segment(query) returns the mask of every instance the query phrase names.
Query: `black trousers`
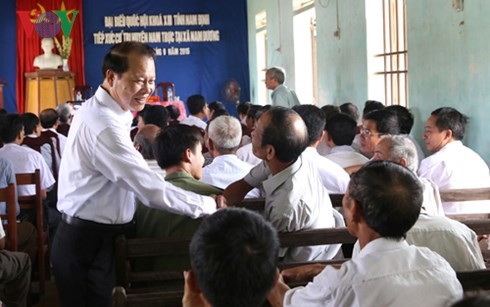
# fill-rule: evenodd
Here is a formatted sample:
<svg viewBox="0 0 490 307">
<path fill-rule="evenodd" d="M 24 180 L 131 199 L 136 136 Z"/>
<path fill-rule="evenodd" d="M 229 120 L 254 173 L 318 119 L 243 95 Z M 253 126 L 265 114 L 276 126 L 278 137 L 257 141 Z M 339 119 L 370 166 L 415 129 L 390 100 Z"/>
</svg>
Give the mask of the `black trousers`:
<svg viewBox="0 0 490 307">
<path fill-rule="evenodd" d="M 111 294 L 115 284 L 115 271 L 114 240 L 119 234 L 131 235 L 133 229 L 132 224 L 118 225 L 105 225 L 70 217 L 63 215 L 54 239 L 52 249 L 52 260 L 53 270 L 62 306 L 70 307 L 83 306 L 111 306 Z"/>
</svg>

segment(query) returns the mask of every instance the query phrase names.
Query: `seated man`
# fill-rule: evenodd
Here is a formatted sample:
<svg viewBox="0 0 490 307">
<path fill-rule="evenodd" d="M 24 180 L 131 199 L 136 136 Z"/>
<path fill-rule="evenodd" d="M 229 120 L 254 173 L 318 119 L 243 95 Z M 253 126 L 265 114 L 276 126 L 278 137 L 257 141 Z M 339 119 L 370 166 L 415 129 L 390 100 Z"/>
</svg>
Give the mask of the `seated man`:
<svg viewBox="0 0 490 307">
<path fill-rule="evenodd" d="M 376 161 L 368 164 L 352 175 L 348 190 L 343 199 L 343 205 L 348 231 L 358 238 L 361 250 L 358 256 L 342 264 L 339 269 L 327 265 L 307 286 L 290 289 L 281 279 L 268 295 L 272 306 L 446 306 L 462 297 L 463 290 L 454 270 L 441 256 L 427 248 L 410 245 L 404 240 L 406 233 L 414 224 L 419 216 L 423 195 L 422 188 L 416 176 L 409 170 L 395 163 L 384 161 Z"/>
<path fill-rule="evenodd" d="M 408 232 L 406 237 L 407 243 L 419 246 L 425 246 L 436 252 L 447 260 L 455 271 L 469 270 L 484 269 L 485 265 L 475 232 L 462 223 L 445 217 L 439 195 L 439 191 L 433 182 L 425 178 L 419 178 L 424 190 L 422 207 L 420 216 L 415 224 Z M 406 167 L 415 174 L 418 166 L 418 160 L 416 148 L 411 139 L 404 135 L 396 136 L 384 136 L 376 146 L 375 153 L 372 160 L 385 160 L 398 163 Z"/>
<path fill-rule="evenodd" d="M 0 287 L 2 290 L 0 292 L 0 299 L 4 305 L 11 306 L 18 306 L 23 307 L 27 306 L 27 298 L 30 289 L 31 267 L 31 262 L 30 258 L 26 253 L 20 252 L 12 252 L 4 249 L 6 243 L 5 232 L 0 218 Z"/>
<path fill-rule="evenodd" d="M 293 110 L 282 107 L 273 107 L 259 118 L 252 134 L 253 153 L 264 161 L 252 169 L 248 175 L 227 187 L 223 195 L 225 196 L 229 205 L 234 205 L 243 199 L 244 195 L 254 187 L 262 186 L 265 192 L 265 216 L 279 232 L 291 232 L 305 229 L 328 228 L 334 226 L 333 210 L 330 198 L 318 175 L 317 166 L 310 160 L 301 155 L 308 144 L 308 134 L 306 125 L 299 115 Z M 329 251 L 330 246 L 320 245 L 322 246 L 307 246 L 280 250 L 280 255 L 287 261 L 325 260 L 333 252 Z"/>
<path fill-rule="evenodd" d="M 432 112 L 426 123 L 423 138 L 429 151 L 434 154 L 422 160 L 418 172 L 419 176 L 431 179 L 441 189 L 458 189 L 471 188 L 490 187 L 490 174 L 488 166 L 482 158 L 475 152 L 462 144 L 468 118 L 455 109 L 448 107 L 443 107 Z M 490 213 L 490 201 L 472 201 L 470 202 L 447 202 L 443 203 L 444 210 L 447 215 L 461 214 Z"/>
<path fill-rule="evenodd" d="M 186 103 L 190 114 L 187 118 L 182 119 L 180 123 L 185 125 L 192 126 L 196 126 L 204 131 L 207 125 L 203 118 L 209 117 L 209 110 L 205 98 L 201 95 L 193 95 L 188 98 Z"/>
<path fill-rule="evenodd" d="M 212 162 L 203 168 L 201 180 L 199 181 L 224 189 L 230 184 L 244 177 L 253 166 L 237 158 L 236 153 L 241 140 L 242 132 L 240 122 L 234 117 L 223 115 L 211 121 L 208 125 L 206 132 L 206 144 L 209 152 L 213 158 Z M 256 188 L 247 194 L 247 198 L 255 198 L 260 197 L 260 193 Z"/>
<path fill-rule="evenodd" d="M 325 127 L 326 117 L 324 113 L 317 107 L 313 105 L 299 105 L 292 108 L 299 114 L 307 126 L 309 146 L 304 151 L 302 155 L 305 159 L 309 159 L 317 168 L 320 177 L 323 184 L 329 193 L 337 193 L 342 194 L 346 191 L 350 177 L 344 169 L 332 161 L 320 155 L 316 149 L 323 138 L 325 134 L 324 127 Z"/>
<path fill-rule="evenodd" d="M 351 167 L 355 165 L 364 165 L 368 160 L 365 156 L 359 153 L 352 148 L 352 143 L 356 134 L 357 123 L 348 115 L 343 113 L 339 113 L 332 116 L 328 121 L 326 125 L 326 143 L 331 149 L 329 153 L 325 157 L 341 166 L 343 168 Z"/>
<path fill-rule="evenodd" d="M 42 128 L 40 120 L 38 116 L 32 113 L 27 112 L 21 115 L 24 126 L 24 132 L 25 136 L 23 141 L 22 146 L 26 146 L 32 148 L 36 150 L 36 146 L 32 146 L 32 142 L 36 143 L 36 139 L 40 137 L 42 132 Z M 40 152 L 49 168 L 54 176 L 58 175 L 60 161 L 61 157 L 56 149 L 55 143 L 52 143 L 53 147 L 50 144 L 46 143 L 40 147 Z M 53 161 L 54 161 L 56 168 L 53 168 Z M 54 148 L 54 156 L 53 158 L 52 149 Z"/>
<path fill-rule="evenodd" d="M 159 166 L 154 156 L 153 149 L 153 145 L 155 140 L 157 136 L 161 130 L 158 126 L 151 124 L 146 124 L 141 127 L 136 134 L 134 139 L 133 144 L 137 151 L 140 152 L 150 168 L 160 175 L 161 175 L 163 179 L 166 175 L 165 171 Z"/>
<path fill-rule="evenodd" d="M 219 211 L 204 220 L 192 240 L 190 246 L 190 252 L 192 271 L 184 273 L 185 279 L 185 287 L 183 301 L 183 307 L 204 306 L 236 306 L 240 307 L 263 306 L 269 291 L 275 281 L 279 241 L 275 229 L 259 215 L 246 209 L 228 208 Z"/>
<path fill-rule="evenodd" d="M 57 132 L 67 137 L 73 116 L 73 108 L 67 103 L 61 103 L 63 104 L 59 104 L 56 108 L 56 111 L 59 115 L 60 123 L 57 128 Z"/>
<path fill-rule="evenodd" d="M 380 139 L 382 135 L 396 135 L 400 133 L 398 120 L 397 115 L 393 113 L 385 110 L 375 110 L 377 111 L 372 111 L 366 114 L 363 119 L 363 124 L 360 131 L 360 152 L 370 159 L 373 156 L 375 147 L 377 143 Z"/>
<path fill-rule="evenodd" d="M 0 139 L 4 142 L 4 146 L 0 150 L 0 156 L 11 161 L 14 167 L 14 171 L 16 174 L 21 173 L 33 173 L 36 169 L 40 169 L 42 195 L 44 200 L 46 197 L 46 190 L 56 182 L 49 168 L 40 153 L 30 148 L 24 146 L 20 146 L 24 138 L 24 126 L 20 115 L 16 114 L 6 114 L 0 121 Z M 22 186 L 17 189 L 19 195 L 35 195 L 35 186 Z"/>
<path fill-rule="evenodd" d="M 415 138 L 410 135 L 414 122 L 414 117 L 412 113 L 405 107 L 400 105 L 390 105 L 385 108 L 385 110 L 392 112 L 397 115 L 398 120 L 400 129 L 400 134 L 405 135 L 413 142 L 416 148 L 417 152 L 417 156 L 419 161 L 423 160 L 426 157 L 419 143 Z"/>
<path fill-rule="evenodd" d="M 53 136 L 53 140 L 55 143 L 58 142 L 60 143 L 55 146 L 59 145 L 60 155 L 62 158 L 65 145 L 67 138 L 62 134 L 55 131 L 60 123 L 59 116 L 55 109 L 49 108 L 42 111 L 39 116 L 40 121 L 44 131 L 51 131 Z"/>
<path fill-rule="evenodd" d="M 158 165 L 166 171 L 165 181 L 183 189 L 203 195 L 221 194 L 222 190 L 213 186 L 200 182 L 203 161 L 202 146 L 203 139 L 199 130 L 195 127 L 184 125 L 176 124 L 169 127 L 165 132 L 161 133 L 155 138 L 154 151 Z M 158 237 L 185 236 L 189 237 L 194 233 L 201 222 L 201 219 L 193 219 L 189 217 L 151 208 L 138 203 L 135 215 L 136 229 L 136 237 Z M 184 269 L 189 267 L 189 259 L 181 256 L 171 256 L 159 259 L 139 261 L 135 267 L 138 270 L 165 270 Z"/>
<path fill-rule="evenodd" d="M 252 149 L 251 137 L 246 144 L 243 143 L 244 139 L 242 139 L 242 146 L 237 151 L 237 157 L 241 160 L 255 166 L 263 161 L 256 156 L 255 156 Z M 255 124 L 260 116 L 268 110 L 270 109 L 270 105 L 262 106 L 263 107 L 256 105 L 252 105 L 249 110 L 247 114 L 247 118 L 246 120 L 248 129 L 249 128 L 252 132 L 255 128 Z"/>
</svg>

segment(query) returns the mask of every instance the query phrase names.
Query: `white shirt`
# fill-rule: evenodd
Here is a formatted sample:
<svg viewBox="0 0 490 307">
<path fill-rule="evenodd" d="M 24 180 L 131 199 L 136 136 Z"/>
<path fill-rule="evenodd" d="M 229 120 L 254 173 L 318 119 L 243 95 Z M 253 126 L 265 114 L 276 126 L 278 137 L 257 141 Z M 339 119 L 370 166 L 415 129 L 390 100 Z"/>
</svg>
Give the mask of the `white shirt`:
<svg viewBox="0 0 490 307">
<path fill-rule="evenodd" d="M 414 245 L 427 247 L 436 252 L 448 261 L 453 269 L 457 271 L 484 269 L 485 265 L 475 232 L 462 223 L 443 216 L 429 216 L 422 213 L 413 227 L 407 234 L 407 242 Z"/>
<path fill-rule="evenodd" d="M 0 239 L 4 238 L 6 235 L 4 230 L 3 225 L 1 218 L 0 219 Z"/>
<path fill-rule="evenodd" d="M 60 148 L 60 153 L 62 157 L 63 155 L 63 154 L 67 138 L 67 137 L 62 134 L 57 132 L 55 129 L 51 128 L 47 129 L 44 130 L 48 130 L 57 134 L 59 142 Z M 56 147 L 56 145 L 57 139 L 54 139 L 54 143 Z"/>
<path fill-rule="evenodd" d="M 327 135 L 325 132 L 324 136 L 318 145 L 316 149 L 320 155 L 325 156 L 330 153 L 330 151 L 333 149 L 326 144 Z"/>
<path fill-rule="evenodd" d="M 71 127 L 65 150 L 65 156 L 62 160 L 59 174 L 58 207 L 59 211 L 79 218 L 106 224 L 116 224 L 127 223 L 132 220 L 135 211 L 134 194 L 143 203 L 152 207 L 187 215 L 193 217 L 197 217 L 215 212 L 216 204 L 212 198 L 198 195 L 178 188 L 166 182 L 150 168 L 141 155 L 134 147 L 131 141 L 129 133 L 132 117 L 131 112 L 122 110 L 120 106 L 110 96 L 105 90 L 99 87 L 94 96 L 87 100 L 77 112 Z"/>
<path fill-rule="evenodd" d="M 205 122 L 201 119 L 195 116 L 191 115 L 190 115 L 186 118 L 184 118 L 181 122 L 180 120 L 180 124 L 182 124 L 190 126 L 196 126 L 206 131 L 207 123 Z"/>
<path fill-rule="evenodd" d="M 302 154 L 305 159 L 309 159 L 316 167 L 323 185 L 326 187 L 329 193 L 333 193 L 342 194 L 346 192 L 350 179 L 349 174 L 341 167 L 337 164 L 330 160 L 320 155 L 314 147 L 307 147 Z"/>
<path fill-rule="evenodd" d="M 422 247 L 410 246 L 403 240 L 397 241 L 379 238 L 368 243 L 360 252 L 358 256 L 344 263 L 339 270 L 328 266 L 309 283 L 304 287 L 298 287 L 287 291 L 284 300 L 284 306 L 374 306 L 378 307 L 387 306 L 405 307 L 420 306 L 448 306 L 452 303 L 462 298 L 463 291 L 454 271 L 442 257 L 426 248 Z"/>
<path fill-rule="evenodd" d="M 340 146 L 336 146 L 332 148 L 329 154 L 325 155 L 326 158 L 334 162 L 339 165 L 343 168 L 346 168 L 351 166 L 364 164 L 370 160 L 363 155 L 355 151 L 351 146 L 347 145 L 342 145 Z"/>
<path fill-rule="evenodd" d="M 160 175 L 162 179 L 164 179 L 166 175 L 166 171 L 159 166 L 156 160 L 152 159 L 152 160 L 149 159 L 145 159 L 146 162 L 151 170 L 153 170 L 156 174 Z"/>
<path fill-rule="evenodd" d="M 431 179 L 441 190 L 450 189 L 456 189 L 490 187 L 490 174 L 488 166 L 482 158 L 475 152 L 469 148 L 463 145 L 462 141 L 454 141 L 447 144 L 437 152 L 426 158 L 421 163 L 418 172 L 419 176 Z M 443 203 L 444 210 L 447 215 L 454 214 L 490 213 L 490 201 L 486 200 L 484 201 L 458 202 L 447 202 Z"/>
<path fill-rule="evenodd" d="M 237 150 L 236 154 L 238 158 L 239 159 L 249 164 L 254 166 L 259 164 L 263 161 L 257 157 L 253 154 L 252 143 L 250 143 L 241 147 Z"/>
<path fill-rule="evenodd" d="M 416 149 L 419 162 L 423 160 L 425 157 L 425 155 L 422 149 L 422 148 L 419 143 L 413 136 L 409 135 L 403 135 L 409 138 L 413 143 L 414 144 Z"/>
<path fill-rule="evenodd" d="M 244 179 L 250 186 L 259 187 L 261 183 L 265 192 L 265 216 L 279 232 L 290 232 L 305 229 L 327 228 L 334 227 L 333 210 L 327 189 L 322 185 L 314 164 L 300 156 L 296 162 L 280 172 L 267 178 L 270 174 L 270 170 L 264 162 L 254 167 Z M 295 261 L 326 260 L 329 245 L 307 246 L 288 249 L 282 249 L 280 256 L 285 256 L 285 261 Z"/>
<path fill-rule="evenodd" d="M 232 183 L 241 179 L 247 175 L 253 166 L 238 159 L 235 154 L 227 154 L 215 157 L 211 163 L 202 169 L 202 176 L 200 181 L 214 186 L 223 189 Z M 245 198 L 256 198 L 260 197 L 260 193 L 258 189 L 254 189 L 248 193 Z"/>
<path fill-rule="evenodd" d="M 438 187 L 436 186 L 434 182 L 429 179 L 425 178 L 420 178 L 419 176 L 419 180 L 423 187 L 423 195 L 422 212 L 429 215 L 434 216 L 445 216 L 445 215 L 440 196 Z"/>
<path fill-rule="evenodd" d="M 443 257 L 451 266 L 456 271 L 462 271 L 484 269 L 485 265 L 475 232 L 462 223 L 448 218 L 444 216 L 431 216 L 421 213 L 414 226 L 408 231 L 406 240 L 408 244 L 417 246 L 426 247 Z M 359 242 L 357 241 L 354 246 L 353 253 L 353 258 L 359 254 Z"/>
<path fill-rule="evenodd" d="M 55 180 L 48 166 L 40 153 L 28 147 L 11 143 L 9 144 L 5 144 L 4 147 L 0 148 L 0 157 L 4 157 L 12 162 L 15 174 L 24 173 L 34 173 L 36 169 L 40 169 L 41 183 L 41 189 L 46 190 L 52 186 L 55 182 Z M 36 194 L 34 185 L 23 185 L 17 187 L 18 196 L 32 195 Z"/>
</svg>

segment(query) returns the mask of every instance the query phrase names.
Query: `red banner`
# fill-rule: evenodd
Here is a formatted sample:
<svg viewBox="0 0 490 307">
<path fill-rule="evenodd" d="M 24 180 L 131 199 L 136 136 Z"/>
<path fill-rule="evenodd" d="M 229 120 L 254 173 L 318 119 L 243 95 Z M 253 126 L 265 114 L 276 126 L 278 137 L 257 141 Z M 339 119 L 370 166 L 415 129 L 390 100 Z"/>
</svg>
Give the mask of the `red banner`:
<svg viewBox="0 0 490 307">
<path fill-rule="evenodd" d="M 67 56 L 68 43 L 65 43 L 66 38 L 71 38 L 70 52 L 68 59 L 68 64 L 71 71 L 75 73 L 75 81 L 76 85 L 80 85 L 85 84 L 84 65 L 83 30 L 82 17 L 82 0 L 17 0 L 16 7 L 18 21 L 17 34 L 17 74 L 16 79 L 17 87 L 17 108 L 19 113 L 24 113 L 25 107 L 25 73 L 34 71 L 33 62 L 35 57 L 43 53 L 40 47 L 42 37 L 56 37 L 61 44 L 64 51 L 60 54 L 63 58 Z"/>
</svg>

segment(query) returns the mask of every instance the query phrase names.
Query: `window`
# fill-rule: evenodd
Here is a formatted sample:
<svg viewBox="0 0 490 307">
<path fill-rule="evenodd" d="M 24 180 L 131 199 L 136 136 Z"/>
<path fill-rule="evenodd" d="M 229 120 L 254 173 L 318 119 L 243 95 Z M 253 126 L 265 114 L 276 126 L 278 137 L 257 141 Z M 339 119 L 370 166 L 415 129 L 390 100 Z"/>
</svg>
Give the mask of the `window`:
<svg viewBox="0 0 490 307">
<path fill-rule="evenodd" d="M 257 99 L 256 103 L 263 105 L 265 104 L 269 104 L 269 99 L 270 99 L 267 88 L 266 88 L 264 83 L 265 79 L 265 72 L 267 68 L 267 38 L 266 23 L 267 25 L 266 16 L 266 12 L 262 11 L 255 16 L 256 24 L 256 39 L 257 75 L 257 79 L 259 82 L 257 89 Z"/>
<path fill-rule="evenodd" d="M 295 91 L 300 102 L 304 104 L 313 104 L 317 105 L 317 78 L 316 39 L 316 14 L 313 0 L 293 0 L 293 9 L 294 15 L 293 20 L 294 44 L 295 66 Z M 286 77 L 286 85 L 288 78 Z"/>
<path fill-rule="evenodd" d="M 379 0 L 373 1 L 366 2 L 367 35 L 368 57 L 368 66 L 369 78 L 368 83 L 369 99 L 384 101 L 386 105 L 396 104 L 408 107 L 408 80 L 407 76 L 408 68 L 406 29 L 406 7 L 405 0 Z"/>
</svg>

